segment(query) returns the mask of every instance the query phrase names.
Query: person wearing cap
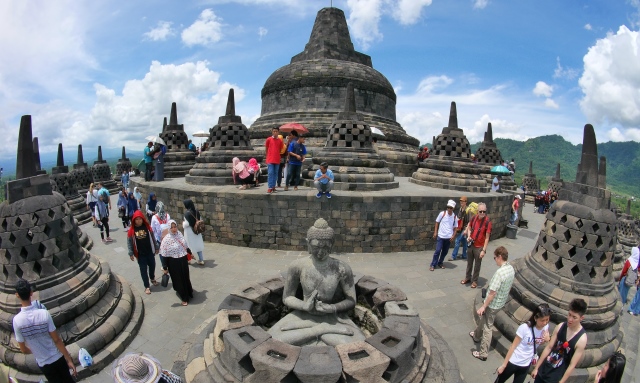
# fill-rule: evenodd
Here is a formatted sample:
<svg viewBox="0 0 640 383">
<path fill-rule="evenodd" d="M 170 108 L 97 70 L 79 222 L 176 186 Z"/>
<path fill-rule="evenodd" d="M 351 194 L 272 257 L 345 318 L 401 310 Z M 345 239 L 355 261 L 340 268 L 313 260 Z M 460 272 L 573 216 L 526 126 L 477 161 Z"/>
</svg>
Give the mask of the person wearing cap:
<svg viewBox="0 0 640 383">
<path fill-rule="evenodd" d="M 57 332 L 51 316 L 43 306 L 36 301 L 31 301 L 33 293 L 29 282 L 23 279 L 19 279 L 16 285 L 16 295 L 21 301 L 21 310 L 13 319 L 13 326 L 15 337 L 21 352 L 25 354 L 34 354 L 38 366 L 49 382 L 74 382 L 72 377 L 77 375 L 74 363 L 62 339 Z"/>
<path fill-rule="evenodd" d="M 436 219 L 435 229 L 434 230 L 433 239 L 436 239 L 436 247 L 430 267 L 430 271 L 434 271 L 436 266 L 443 269 L 445 268 L 443 262 L 450 246 L 451 240 L 453 240 L 458 230 L 458 218 L 453 212 L 456 205 L 454 200 L 448 200 L 446 211 L 441 212 Z"/>
<path fill-rule="evenodd" d="M 518 218 L 518 213 L 519 205 L 521 197 L 520 195 L 516 194 L 513 201 L 512 206 L 512 213 L 511 218 L 509 222 L 510 225 L 514 225 Z"/>
<path fill-rule="evenodd" d="M 454 262 L 457 258 L 460 245 L 462 244 L 463 248 L 462 253 L 460 257 L 462 259 L 467 259 L 467 250 L 468 246 L 467 241 L 465 237 L 465 230 L 464 230 L 470 221 L 470 219 L 474 216 L 472 212 L 467 211 L 467 196 L 462 196 L 459 201 L 460 205 L 459 210 L 457 214 L 458 222 L 458 230 L 459 232 L 456 237 L 453 251 L 450 260 Z"/>
<path fill-rule="evenodd" d="M 182 382 L 180 377 L 167 370 L 162 369 L 160 362 L 149 354 L 141 353 L 129 353 L 113 364 L 111 373 L 116 383 L 177 383 Z"/>
</svg>

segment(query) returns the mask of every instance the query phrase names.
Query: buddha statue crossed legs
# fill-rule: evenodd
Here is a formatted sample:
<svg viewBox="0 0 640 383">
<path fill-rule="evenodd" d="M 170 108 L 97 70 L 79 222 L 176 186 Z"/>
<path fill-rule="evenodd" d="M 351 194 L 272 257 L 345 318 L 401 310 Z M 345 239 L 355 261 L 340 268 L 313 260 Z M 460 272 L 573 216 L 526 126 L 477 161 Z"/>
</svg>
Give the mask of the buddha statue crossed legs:
<svg viewBox="0 0 640 383">
<path fill-rule="evenodd" d="M 269 331 L 274 339 L 294 345 L 326 345 L 330 346 L 364 340 L 365 336 L 347 315 L 348 311 L 355 307 L 356 297 L 354 280 L 351 268 L 343 261 L 330 257 L 334 239 L 334 233 L 325 220 L 320 217 L 308 231 L 307 235 L 308 249 L 310 257 L 297 260 L 289 266 L 284 288 L 283 297 L 284 304 L 293 311 L 276 323 Z M 303 301 L 295 296 L 298 286 L 302 287 Z"/>
</svg>

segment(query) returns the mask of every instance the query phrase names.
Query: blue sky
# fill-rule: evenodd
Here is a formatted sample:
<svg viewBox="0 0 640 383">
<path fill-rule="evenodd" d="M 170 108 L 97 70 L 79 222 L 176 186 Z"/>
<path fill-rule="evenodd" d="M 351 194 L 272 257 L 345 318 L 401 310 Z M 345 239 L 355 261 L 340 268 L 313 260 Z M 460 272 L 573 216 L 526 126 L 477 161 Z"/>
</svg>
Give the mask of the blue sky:
<svg viewBox="0 0 640 383">
<path fill-rule="evenodd" d="M 236 88 L 236 110 L 248 127 L 261 113 L 260 91 L 268 76 L 305 48 L 317 11 L 330 4 L 330 0 L 277 0 L 139 1 L 5 0 L 0 3 L 0 23 L 2 30 L 0 68 L 0 160 L 14 159 L 20 116 L 31 113 L 42 152 L 54 152 L 61 141 L 71 154 L 81 142 L 90 158 L 99 144 L 106 148 L 126 145 L 129 151 L 144 147 L 144 136 L 159 133 L 173 101 L 178 103 L 178 118 L 188 133 L 211 128 L 223 112 L 229 87 Z M 640 141 L 640 40 L 638 36 L 640 0 L 595 1 L 399 0 L 334 0 L 332 4 L 344 10 L 356 49 L 373 57 L 373 66 L 388 78 L 398 93 L 397 118 L 408 133 L 427 143 L 447 124 L 450 101 L 457 101 L 459 122 L 471 142 L 480 141 L 488 122 L 492 122 L 495 137 L 522 139 L 549 134 L 560 134 L 573 143 L 580 142 L 585 122 L 595 125 L 598 141 Z"/>
</svg>

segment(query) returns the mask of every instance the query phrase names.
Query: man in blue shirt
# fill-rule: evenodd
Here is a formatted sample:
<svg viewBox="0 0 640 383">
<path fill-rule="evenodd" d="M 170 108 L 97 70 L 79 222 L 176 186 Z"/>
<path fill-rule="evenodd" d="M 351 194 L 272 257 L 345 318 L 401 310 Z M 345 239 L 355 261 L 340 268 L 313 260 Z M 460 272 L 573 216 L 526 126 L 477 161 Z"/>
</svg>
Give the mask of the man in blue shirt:
<svg viewBox="0 0 640 383">
<path fill-rule="evenodd" d="M 151 174 L 153 166 L 153 150 L 150 148 L 154 147 L 152 142 L 148 142 L 148 146 L 144 148 L 145 174 L 145 181 L 150 181 L 152 177 L 151 178 Z"/>
<path fill-rule="evenodd" d="M 330 199 L 332 196 L 330 192 L 333 186 L 334 182 L 334 176 L 332 171 L 328 169 L 328 165 L 326 162 L 322 162 L 319 169 L 316 171 L 314 179 L 314 186 L 317 188 L 318 192 L 316 196 L 317 198 L 321 198 L 323 193 Z"/>
<path fill-rule="evenodd" d="M 287 177 L 286 178 L 285 191 L 288 190 L 288 186 L 290 185 L 294 186 L 294 190 L 298 190 L 298 186 L 300 181 L 300 174 L 303 161 L 306 154 L 305 137 L 301 136 L 296 140 L 291 142 L 288 148 L 288 156 L 289 160 Z"/>
</svg>

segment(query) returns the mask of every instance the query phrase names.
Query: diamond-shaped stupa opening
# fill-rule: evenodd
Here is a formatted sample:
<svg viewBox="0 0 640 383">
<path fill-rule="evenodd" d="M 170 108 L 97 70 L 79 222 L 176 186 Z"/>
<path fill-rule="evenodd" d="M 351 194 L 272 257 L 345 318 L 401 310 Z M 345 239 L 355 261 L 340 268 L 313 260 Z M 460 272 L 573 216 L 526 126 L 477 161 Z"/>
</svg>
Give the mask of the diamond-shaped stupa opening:
<svg viewBox="0 0 640 383">
<path fill-rule="evenodd" d="M 23 276 L 23 272 L 19 265 L 16 265 L 16 272 L 15 272 L 17 277 L 20 278 L 24 277 Z"/>
<path fill-rule="evenodd" d="M 555 266 L 557 270 L 559 270 L 563 268 L 564 266 L 561 258 L 557 258 L 559 259 L 555 262 Z"/>
<path fill-rule="evenodd" d="M 37 262 L 39 261 L 35 261 L 34 264 L 33 269 L 35 273 L 39 276 L 41 275 L 42 269 L 41 265 Z"/>
<path fill-rule="evenodd" d="M 551 213 L 551 216 L 555 218 L 557 213 L 556 209 L 555 211 L 554 209 Z"/>
<path fill-rule="evenodd" d="M 568 255 L 569 255 L 571 259 L 574 255 L 575 257 L 576 252 L 576 248 L 575 247 L 571 247 L 568 251 Z"/>
<path fill-rule="evenodd" d="M 600 228 L 597 222 L 593 224 L 592 227 L 594 233 L 598 233 L 597 232 Z"/>
<path fill-rule="evenodd" d="M 595 243 L 597 247 L 600 247 L 603 243 L 602 238 L 599 236 L 598 236 Z"/>
<path fill-rule="evenodd" d="M 580 269 L 579 269 L 578 265 L 574 265 L 571 270 L 572 274 L 574 277 L 578 274 L 580 273 Z"/>
<path fill-rule="evenodd" d="M 41 257 L 45 257 L 46 251 L 46 247 L 43 243 L 39 243 L 41 244 L 38 247 L 38 252 L 43 256 Z"/>
<path fill-rule="evenodd" d="M 51 219 L 53 219 L 55 216 L 55 212 L 51 209 L 50 208 L 47 214 L 50 218 Z"/>
<path fill-rule="evenodd" d="M 606 225 L 606 231 L 608 234 L 611 230 L 610 225 Z"/>
<path fill-rule="evenodd" d="M 551 226 L 551 230 L 552 234 L 555 234 L 557 230 L 557 228 L 554 222 Z"/>
<path fill-rule="evenodd" d="M 9 242 L 13 245 L 14 245 L 17 239 L 15 235 L 12 233 L 11 233 L 8 239 L 9 239 Z"/>
<path fill-rule="evenodd" d="M 16 216 L 15 222 L 14 220 L 16 226 L 19 227 L 20 227 L 22 223 L 22 219 L 18 216 L 17 218 Z"/>
<path fill-rule="evenodd" d="M 587 262 L 591 262 L 593 258 L 593 255 L 591 251 L 589 251 L 586 255 L 585 257 L 587 261 Z"/>
<path fill-rule="evenodd" d="M 578 229 L 581 229 L 583 225 L 583 221 L 582 223 L 581 219 L 578 219 L 576 222 L 576 227 L 577 225 Z"/>
<path fill-rule="evenodd" d="M 8 226 L 7 221 L 6 219 L 2 219 L 1 228 L 2 226 L 3 231 L 6 231 Z"/>
<path fill-rule="evenodd" d="M 554 241 L 552 245 L 552 247 L 555 249 L 553 250 L 558 250 L 559 248 L 559 246 L 558 241 Z"/>
<path fill-rule="evenodd" d="M 603 276 L 606 278 L 607 277 L 609 273 L 609 269 L 607 268 L 605 268 L 605 270 L 603 274 Z"/>
<path fill-rule="evenodd" d="M 567 220 L 567 216 L 565 215 L 563 215 L 560 220 L 560 223 L 564 224 L 564 222 L 565 224 Z"/>
<path fill-rule="evenodd" d="M 571 234 L 569 230 L 568 229 L 563 233 L 564 235 L 564 239 L 565 237 L 566 242 L 569 242 L 571 238 Z"/>
<path fill-rule="evenodd" d="M 584 246 L 588 243 L 588 239 L 586 235 L 585 233 L 581 239 L 581 245 Z"/>
<path fill-rule="evenodd" d="M 589 275 L 592 279 L 596 277 L 597 275 L 597 273 L 594 267 L 592 267 L 590 272 Z"/>
<path fill-rule="evenodd" d="M 604 265 L 607 260 L 608 257 L 607 257 L 606 253 L 603 253 L 600 258 L 600 261 L 601 265 Z"/>
<path fill-rule="evenodd" d="M 26 259 L 27 258 L 29 253 L 27 249 L 25 248 L 27 247 L 22 247 L 20 253 L 20 255 L 21 257 Z"/>
<path fill-rule="evenodd" d="M 43 230 L 44 234 L 48 237 L 50 237 L 51 229 L 49 226 L 49 224 L 46 224 L 44 229 Z"/>
<path fill-rule="evenodd" d="M 7 270 L 5 265 L 3 265 L 3 273 L 5 281 L 9 276 L 9 274 L 8 270 Z"/>
<path fill-rule="evenodd" d="M 543 251 L 541 255 L 544 260 L 547 261 L 548 259 L 548 255 L 547 251 Z"/>
</svg>

